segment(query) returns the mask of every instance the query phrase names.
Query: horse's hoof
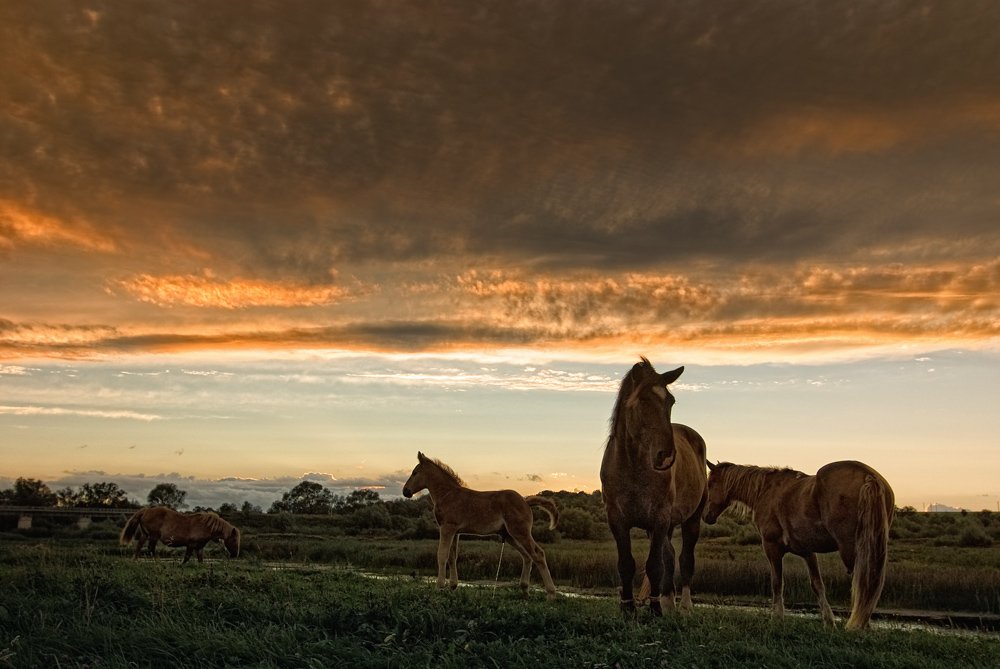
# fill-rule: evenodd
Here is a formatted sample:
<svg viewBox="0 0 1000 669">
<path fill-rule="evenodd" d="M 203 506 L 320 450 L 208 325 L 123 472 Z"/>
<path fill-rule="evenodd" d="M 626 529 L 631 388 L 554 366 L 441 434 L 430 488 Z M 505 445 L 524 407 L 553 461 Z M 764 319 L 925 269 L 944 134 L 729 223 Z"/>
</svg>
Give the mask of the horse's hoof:
<svg viewBox="0 0 1000 669">
<path fill-rule="evenodd" d="M 651 598 L 649 605 L 650 610 L 653 616 L 657 616 L 658 617 L 663 615 L 662 607 L 659 601 Z"/>
<path fill-rule="evenodd" d="M 624 602 L 620 602 L 620 610 L 623 616 L 628 619 L 635 619 L 637 614 L 636 609 L 634 601 L 630 601 Z"/>
</svg>

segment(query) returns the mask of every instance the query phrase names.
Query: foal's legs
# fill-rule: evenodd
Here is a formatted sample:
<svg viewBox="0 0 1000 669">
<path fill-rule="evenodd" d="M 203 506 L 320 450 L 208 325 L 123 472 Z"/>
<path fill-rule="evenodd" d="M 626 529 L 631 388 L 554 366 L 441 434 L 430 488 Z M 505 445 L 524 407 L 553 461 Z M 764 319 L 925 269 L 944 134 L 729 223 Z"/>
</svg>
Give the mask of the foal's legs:
<svg viewBox="0 0 1000 669">
<path fill-rule="evenodd" d="M 446 581 L 446 566 L 449 560 L 456 536 L 457 532 L 455 527 L 450 525 L 442 525 L 440 528 L 440 536 L 437 554 L 438 568 L 437 587 L 444 589 Z"/>
<path fill-rule="evenodd" d="M 457 567 L 457 558 L 459 535 L 456 534 L 450 548 L 448 565 L 449 571 L 450 585 L 451 589 L 456 589 L 458 584 Z"/>
<path fill-rule="evenodd" d="M 530 581 L 530 574 L 533 563 L 530 556 L 513 537 L 509 537 L 511 545 L 518 551 L 522 558 L 522 569 L 520 577 L 519 584 L 522 593 L 526 595 L 528 593 Z"/>
<path fill-rule="evenodd" d="M 609 523 L 616 544 L 618 557 L 617 566 L 621 583 L 620 606 L 623 613 L 630 614 L 635 614 L 635 606 L 633 596 L 633 581 L 635 574 L 635 561 L 632 554 L 630 528 L 614 523 Z"/>
<path fill-rule="evenodd" d="M 774 619 L 781 619 L 784 613 L 783 596 L 783 580 L 782 563 L 785 552 L 784 548 L 775 543 L 769 542 L 764 542 L 764 550 L 771 567 L 772 603 L 772 611 Z"/>
<path fill-rule="evenodd" d="M 535 541 L 531 535 L 530 517 L 528 523 L 522 528 L 515 530 L 510 526 L 506 528 L 512 539 L 523 555 L 527 555 L 531 562 L 537 567 L 542 579 L 544 588 L 548 599 L 554 599 L 556 595 L 556 589 L 547 565 L 544 551 Z M 522 579 L 526 576 L 524 567 L 522 573 Z"/>
<path fill-rule="evenodd" d="M 822 619 L 825 625 L 830 626 L 834 626 L 834 617 L 830 606 L 826 598 L 824 585 L 819 568 L 818 562 L 815 554 L 811 553 L 803 556 L 808 568 L 812 588 L 817 597 Z"/>
</svg>

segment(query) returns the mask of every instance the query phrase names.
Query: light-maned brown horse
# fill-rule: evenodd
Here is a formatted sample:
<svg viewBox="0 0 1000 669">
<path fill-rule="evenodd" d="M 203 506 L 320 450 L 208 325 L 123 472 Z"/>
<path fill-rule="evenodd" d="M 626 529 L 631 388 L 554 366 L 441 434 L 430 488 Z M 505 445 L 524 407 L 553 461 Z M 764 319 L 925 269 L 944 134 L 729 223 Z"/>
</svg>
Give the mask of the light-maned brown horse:
<svg viewBox="0 0 1000 669">
<path fill-rule="evenodd" d="M 457 588 L 457 546 L 459 534 L 498 535 L 517 549 L 523 560 L 520 585 L 523 592 L 527 594 L 532 564 L 538 568 L 549 600 L 554 598 L 556 591 L 548 568 L 544 552 L 531 535 L 533 520 L 531 507 L 538 506 L 550 517 L 550 528 L 554 528 L 559 516 L 557 507 L 551 500 L 538 496 L 525 497 L 513 490 L 479 491 L 469 489 L 452 469 L 438 460 L 429 458 L 418 451 L 418 462 L 402 489 L 406 499 L 427 488 L 433 505 L 433 512 L 440 529 L 440 537 L 437 555 L 438 567 L 437 586 L 442 589 L 446 583 L 446 566 L 450 571 L 450 587 Z"/>
<path fill-rule="evenodd" d="M 681 609 L 689 612 L 692 607 L 690 587 L 694 572 L 694 549 L 700 534 L 701 515 L 706 496 L 705 442 L 696 431 L 684 425 L 671 423 L 671 410 L 675 400 L 667 387 L 681 375 L 683 367 L 659 375 L 644 356 L 623 378 L 612 414 L 610 431 L 600 471 L 602 490 L 609 525 L 617 546 L 617 565 L 621 582 L 621 609 L 627 614 L 634 614 L 633 581 L 636 563 L 632 554 L 630 530 L 637 527 L 646 530 L 652 540 L 644 571 L 649 582 L 650 606 L 654 616 L 675 608 L 675 554 L 671 539 L 676 526 L 681 526 L 682 542 L 680 559 Z"/>
<path fill-rule="evenodd" d="M 709 500 L 703 517 L 711 525 L 733 501 L 744 504 L 751 512 L 771 568 L 773 615 L 779 619 L 784 614 L 782 564 L 784 554 L 791 553 L 803 557 L 808 567 L 811 585 L 817 597 L 824 625 L 834 625 L 834 617 L 826 598 L 824 586 L 815 554 L 838 551 L 849 574 L 853 573 L 851 610 L 846 629 L 866 629 L 880 596 L 885 580 L 889 528 L 894 516 L 894 493 L 885 479 L 869 465 L 855 461 L 840 461 L 824 465 L 814 476 L 790 469 L 769 468 L 721 463 L 710 466 Z"/>
<path fill-rule="evenodd" d="M 186 552 L 181 564 L 188 562 L 192 554 L 196 554 L 198 561 L 203 563 L 203 549 L 210 541 L 217 541 L 225 547 L 231 557 L 238 557 L 240 542 L 240 530 L 213 512 L 181 513 L 164 506 L 144 507 L 130 517 L 120 535 L 120 545 L 127 545 L 135 538 L 137 542 L 134 558 L 138 558 L 144 546 L 148 540 L 150 555 L 155 557 L 156 542 L 161 541 L 169 547 L 186 547 Z"/>
</svg>

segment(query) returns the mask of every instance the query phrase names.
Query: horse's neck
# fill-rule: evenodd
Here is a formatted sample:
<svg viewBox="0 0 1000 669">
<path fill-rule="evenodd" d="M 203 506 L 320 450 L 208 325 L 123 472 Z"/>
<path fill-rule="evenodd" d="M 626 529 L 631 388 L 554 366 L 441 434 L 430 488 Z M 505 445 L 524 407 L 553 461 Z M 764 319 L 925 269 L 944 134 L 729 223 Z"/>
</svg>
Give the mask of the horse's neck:
<svg viewBox="0 0 1000 669">
<path fill-rule="evenodd" d="M 443 472 L 439 471 L 435 471 L 432 475 L 428 477 L 427 486 L 428 491 L 433 503 L 437 503 L 455 491 L 462 489 L 462 486 L 452 478 Z"/>
<path fill-rule="evenodd" d="M 766 485 L 766 481 L 768 474 L 768 470 L 753 468 L 745 471 L 730 487 L 730 498 L 745 505 L 750 508 L 753 509 L 759 500 Z"/>
</svg>

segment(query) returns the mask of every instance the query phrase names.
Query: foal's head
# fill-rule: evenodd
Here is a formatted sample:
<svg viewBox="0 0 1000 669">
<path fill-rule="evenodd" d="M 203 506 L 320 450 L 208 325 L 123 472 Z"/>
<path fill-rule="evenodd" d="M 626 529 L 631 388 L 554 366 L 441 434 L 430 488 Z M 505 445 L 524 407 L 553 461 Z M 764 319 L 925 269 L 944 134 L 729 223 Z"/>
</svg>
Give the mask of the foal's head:
<svg viewBox="0 0 1000 669">
<path fill-rule="evenodd" d="M 623 381 L 616 410 L 621 412 L 619 419 L 624 421 L 624 427 L 629 439 L 649 454 L 651 467 L 661 472 L 667 470 L 673 465 L 676 455 L 671 417 L 671 410 L 676 400 L 666 387 L 675 381 L 684 372 L 684 366 L 662 374 L 657 373 L 650 362 L 644 357 L 640 363 L 636 363 Z"/>
<path fill-rule="evenodd" d="M 464 482 L 453 469 L 439 460 L 428 458 L 422 452 L 418 452 L 418 463 L 413 470 L 410 476 L 404 485 L 402 493 L 408 499 L 418 492 L 433 486 L 444 487 L 466 487 Z"/>
<path fill-rule="evenodd" d="M 418 464 L 415 466 L 403 487 L 402 493 L 405 498 L 409 498 L 427 488 L 427 469 L 430 465 L 430 461 L 422 452 L 418 452 Z"/>
<path fill-rule="evenodd" d="M 725 480 L 725 471 L 730 463 L 718 463 L 713 465 L 710 461 L 706 463 L 710 470 L 707 487 L 707 502 L 703 514 L 703 520 L 708 524 L 714 524 L 718 518 L 732 503 L 730 486 Z"/>
</svg>

